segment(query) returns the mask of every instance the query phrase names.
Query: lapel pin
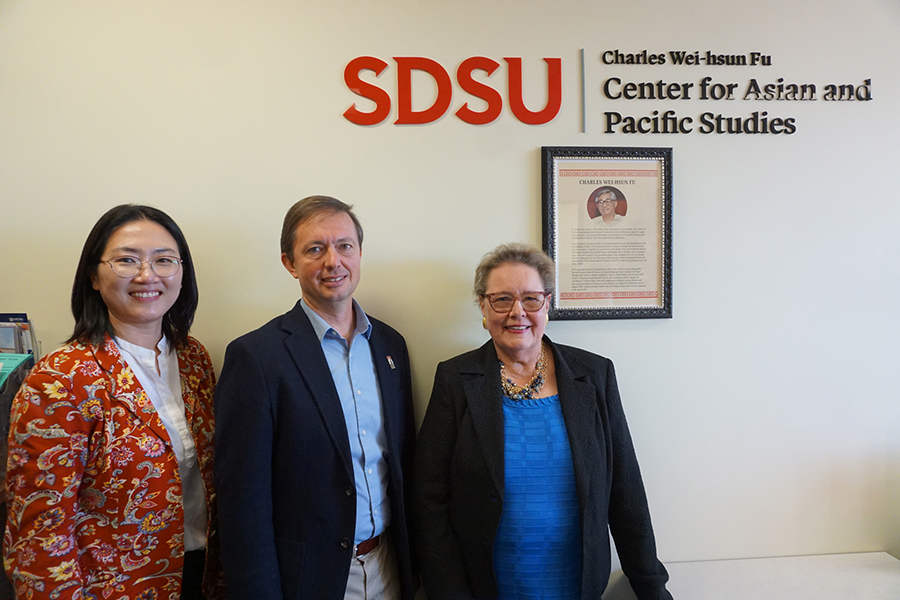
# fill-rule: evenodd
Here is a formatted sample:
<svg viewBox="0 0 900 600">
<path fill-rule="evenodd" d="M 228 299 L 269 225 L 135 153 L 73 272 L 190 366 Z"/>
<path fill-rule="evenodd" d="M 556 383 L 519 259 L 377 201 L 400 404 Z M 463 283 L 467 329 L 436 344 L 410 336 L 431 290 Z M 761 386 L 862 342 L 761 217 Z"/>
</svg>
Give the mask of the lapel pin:
<svg viewBox="0 0 900 600">
<path fill-rule="evenodd" d="M 389 355 L 385 358 L 387 358 L 387 361 L 391 369 L 393 370 L 395 369 L 395 365 L 390 355 Z"/>
</svg>

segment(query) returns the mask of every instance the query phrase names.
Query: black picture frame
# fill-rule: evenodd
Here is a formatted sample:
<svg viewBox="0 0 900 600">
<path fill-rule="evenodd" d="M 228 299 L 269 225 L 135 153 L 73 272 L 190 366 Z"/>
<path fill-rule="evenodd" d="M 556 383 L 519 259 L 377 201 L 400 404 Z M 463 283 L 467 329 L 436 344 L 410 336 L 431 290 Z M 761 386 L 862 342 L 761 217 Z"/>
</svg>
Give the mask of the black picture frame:
<svg viewBox="0 0 900 600">
<path fill-rule="evenodd" d="M 551 320 L 672 318 L 672 149 L 656 147 L 600 147 L 542 146 L 543 247 L 557 266 L 556 292 L 552 297 L 549 315 Z M 638 216 L 630 219 L 622 207 L 630 194 Z M 612 218 L 609 213 L 610 204 L 613 208 Z"/>
</svg>

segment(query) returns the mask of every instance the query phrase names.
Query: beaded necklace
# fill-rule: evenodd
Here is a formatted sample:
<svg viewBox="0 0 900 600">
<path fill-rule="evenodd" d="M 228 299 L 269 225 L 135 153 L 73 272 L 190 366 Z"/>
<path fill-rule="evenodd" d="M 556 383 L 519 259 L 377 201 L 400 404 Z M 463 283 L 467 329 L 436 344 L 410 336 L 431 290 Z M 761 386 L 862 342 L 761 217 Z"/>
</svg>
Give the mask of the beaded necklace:
<svg viewBox="0 0 900 600">
<path fill-rule="evenodd" d="M 540 391 L 544 383 L 544 378 L 546 370 L 546 360 L 545 347 L 542 341 L 540 352 L 533 376 L 525 386 L 519 386 L 512 381 L 508 375 L 502 360 L 499 361 L 500 365 L 501 384 L 504 394 L 513 400 L 534 399 Z"/>
</svg>

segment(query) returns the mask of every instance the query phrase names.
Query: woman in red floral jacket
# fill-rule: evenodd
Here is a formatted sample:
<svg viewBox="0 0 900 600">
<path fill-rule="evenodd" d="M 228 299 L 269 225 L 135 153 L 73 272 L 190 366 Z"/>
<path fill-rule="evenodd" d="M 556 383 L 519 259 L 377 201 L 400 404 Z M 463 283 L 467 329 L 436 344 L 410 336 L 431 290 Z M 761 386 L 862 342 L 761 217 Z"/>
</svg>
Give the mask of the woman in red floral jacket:
<svg viewBox="0 0 900 600">
<path fill-rule="evenodd" d="M 215 378 L 206 349 L 188 334 L 199 297 L 188 247 L 181 230 L 167 214 L 147 206 L 123 205 L 111 209 L 97 222 L 84 245 L 71 296 L 76 325 L 69 343 L 38 362 L 15 398 L 11 412 L 7 484 L 8 518 L 3 547 L 5 568 L 15 586 L 17 598 L 165 600 L 225 598 L 216 550 L 214 489 L 212 481 L 214 420 L 212 402 Z"/>
</svg>

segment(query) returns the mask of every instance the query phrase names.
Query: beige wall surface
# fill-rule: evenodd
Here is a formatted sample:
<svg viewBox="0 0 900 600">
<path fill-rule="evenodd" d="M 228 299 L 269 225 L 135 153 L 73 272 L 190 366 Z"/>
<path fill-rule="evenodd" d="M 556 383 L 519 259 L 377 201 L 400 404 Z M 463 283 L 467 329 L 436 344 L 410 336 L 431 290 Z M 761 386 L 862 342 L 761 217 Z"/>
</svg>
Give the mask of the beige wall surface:
<svg viewBox="0 0 900 600">
<path fill-rule="evenodd" d="M 898 397 L 900 208 L 900 5 L 894 0 L 754 2 L 482 2 L 238 1 L 1 1 L 0 12 L 0 312 L 29 312 L 47 352 L 72 330 L 67 298 L 81 245 L 94 221 L 115 203 L 150 203 L 170 213 L 186 232 L 195 258 L 202 298 L 193 331 L 220 365 L 228 341 L 292 307 L 300 289 L 279 262 L 278 237 L 282 216 L 292 202 L 311 193 L 331 194 L 355 205 L 366 230 L 360 300 L 369 312 L 400 329 L 411 348 L 419 416 L 426 406 L 436 363 L 486 340 L 471 294 L 472 270 L 482 254 L 500 242 L 541 242 L 540 146 L 671 146 L 674 157 L 674 319 L 550 322 L 550 337 L 614 359 L 653 512 L 661 557 L 666 561 L 886 550 L 900 556 L 900 401 Z M 364 110 L 372 105 L 349 91 L 343 81 L 344 65 L 361 54 L 380 57 L 390 66 L 376 81 L 396 99 L 396 56 L 429 56 L 451 72 L 468 56 L 485 55 L 503 64 L 490 82 L 505 95 L 505 56 L 524 58 L 527 104 L 538 109 L 543 101 L 544 56 L 563 60 L 563 104 L 559 116 L 544 126 L 519 123 L 507 108 L 492 125 L 470 126 L 452 115 L 422 126 L 395 126 L 396 108 L 382 125 L 360 128 L 341 116 L 354 101 Z M 601 82 L 612 76 L 634 81 L 766 81 L 873 84 L 870 102 L 616 101 L 601 98 Z M 757 110 L 797 119 L 794 135 L 632 135 L 603 133 L 603 111 L 642 115 L 670 109 L 695 117 L 705 111 L 741 116 Z M 773 56 L 773 67 L 602 66 L 598 56 L 611 48 L 626 52 L 682 50 L 733 54 L 757 51 Z M 585 50 L 587 132 L 581 132 L 580 49 Z M 428 106 L 428 81 L 414 78 L 416 108 Z M 472 98 L 455 86 L 451 112 Z"/>
</svg>

